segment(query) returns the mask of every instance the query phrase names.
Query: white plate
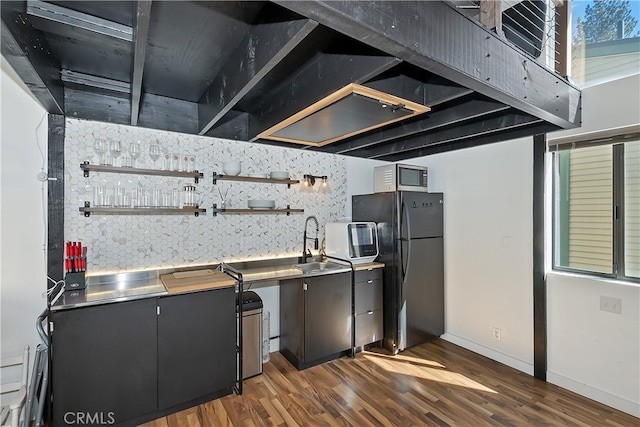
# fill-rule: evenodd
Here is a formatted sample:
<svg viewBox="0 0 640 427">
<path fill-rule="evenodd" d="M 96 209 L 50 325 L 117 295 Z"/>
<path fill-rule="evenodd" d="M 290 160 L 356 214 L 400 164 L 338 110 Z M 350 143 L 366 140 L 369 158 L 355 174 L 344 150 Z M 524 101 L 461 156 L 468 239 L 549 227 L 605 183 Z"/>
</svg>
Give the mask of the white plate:
<svg viewBox="0 0 640 427">
<path fill-rule="evenodd" d="M 270 173 L 270 178 L 273 179 L 289 179 L 289 173 L 285 171 L 273 171 L 271 172 Z"/>
<path fill-rule="evenodd" d="M 249 173 L 248 176 L 250 177 L 263 178 L 267 178 L 268 176 L 267 174 L 259 173 Z"/>
<path fill-rule="evenodd" d="M 248 200 L 248 207 L 252 209 L 273 209 L 275 206 L 275 201 L 273 200 L 257 200 L 253 199 L 255 200 Z"/>
</svg>

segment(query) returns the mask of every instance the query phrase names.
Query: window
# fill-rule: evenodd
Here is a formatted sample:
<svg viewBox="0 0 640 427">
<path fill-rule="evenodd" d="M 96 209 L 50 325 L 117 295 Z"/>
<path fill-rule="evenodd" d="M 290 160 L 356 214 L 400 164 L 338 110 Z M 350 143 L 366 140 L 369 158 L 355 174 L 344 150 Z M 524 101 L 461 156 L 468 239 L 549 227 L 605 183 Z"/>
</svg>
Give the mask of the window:
<svg viewBox="0 0 640 427">
<path fill-rule="evenodd" d="M 637 280 L 640 276 L 640 141 L 610 145 L 602 145 L 554 152 L 554 269 L 577 271 L 621 279 Z"/>
<path fill-rule="evenodd" d="M 584 87 L 636 74 L 640 68 L 640 2 L 633 0 L 575 0 L 570 3 L 572 20 L 571 61 L 572 68 L 571 73 L 572 80 L 580 87 Z"/>
<path fill-rule="evenodd" d="M 640 277 L 640 142 L 635 142 L 624 146 L 624 241 L 624 259 L 625 275 L 629 277 Z"/>
</svg>

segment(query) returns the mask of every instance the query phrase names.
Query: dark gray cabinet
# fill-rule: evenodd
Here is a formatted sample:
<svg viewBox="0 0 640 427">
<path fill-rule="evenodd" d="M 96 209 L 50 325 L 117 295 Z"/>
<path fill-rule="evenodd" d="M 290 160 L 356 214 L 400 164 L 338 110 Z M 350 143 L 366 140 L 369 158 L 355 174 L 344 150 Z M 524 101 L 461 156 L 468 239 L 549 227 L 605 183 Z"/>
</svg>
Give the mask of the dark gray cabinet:
<svg viewBox="0 0 640 427">
<path fill-rule="evenodd" d="M 351 273 L 340 273 L 336 274 L 297 279 L 284 280 L 280 282 L 280 340 L 281 352 L 297 369 L 303 369 L 340 356 L 350 350 L 352 329 L 351 306 Z"/>
<path fill-rule="evenodd" d="M 158 320 L 158 404 L 160 409 L 169 408 L 227 388 L 230 393 L 236 378 L 236 354 L 235 291 L 233 287 L 224 289 L 158 298 L 159 315 Z"/>
<path fill-rule="evenodd" d="M 111 424 L 135 424 L 232 393 L 236 378 L 236 335 L 235 288 L 227 288 L 52 312 L 52 409 L 53 425 L 65 425 L 74 420 L 69 413 L 82 413 Z"/>
<path fill-rule="evenodd" d="M 355 324 L 355 346 L 360 347 L 381 340 L 383 332 L 383 283 L 382 268 L 362 270 L 354 272 Z"/>
<path fill-rule="evenodd" d="M 157 407 L 157 365 L 156 298 L 68 310 L 51 313 L 53 328 L 51 340 L 52 371 L 51 375 L 53 399 L 52 404 L 53 426 L 75 423 L 79 413 L 84 418 L 88 413 L 92 417 L 98 417 L 106 422 L 121 423 L 155 411 Z"/>
</svg>

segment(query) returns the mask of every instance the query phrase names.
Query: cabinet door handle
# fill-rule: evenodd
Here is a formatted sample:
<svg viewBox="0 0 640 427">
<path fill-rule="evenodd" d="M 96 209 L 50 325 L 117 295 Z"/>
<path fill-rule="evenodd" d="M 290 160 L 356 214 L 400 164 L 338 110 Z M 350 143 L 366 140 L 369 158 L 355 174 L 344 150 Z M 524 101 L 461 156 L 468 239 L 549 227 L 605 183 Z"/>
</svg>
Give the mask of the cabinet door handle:
<svg viewBox="0 0 640 427">
<path fill-rule="evenodd" d="M 306 291 L 308 287 L 308 284 L 303 282 L 303 290 Z"/>
<path fill-rule="evenodd" d="M 157 312 L 158 317 L 160 314 L 160 306 L 155 307 L 158 309 L 156 310 Z"/>
<path fill-rule="evenodd" d="M 372 310 L 368 310 L 367 313 L 368 315 L 372 315 L 374 312 Z"/>
<path fill-rule="evenodd" d="M 373 283 L 373 280 L 368 280 L 367 283 L 369 284 Z"/>
</svg>

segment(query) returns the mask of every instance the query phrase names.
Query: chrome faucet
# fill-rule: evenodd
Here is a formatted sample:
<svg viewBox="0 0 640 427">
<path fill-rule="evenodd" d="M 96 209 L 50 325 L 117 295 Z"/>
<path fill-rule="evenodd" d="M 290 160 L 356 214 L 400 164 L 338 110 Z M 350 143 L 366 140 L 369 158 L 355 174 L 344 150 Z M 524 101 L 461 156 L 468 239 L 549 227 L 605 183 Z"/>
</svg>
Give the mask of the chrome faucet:
<svg viewBox="0 0 640 427">
<path fill-rule="evenodd" d="M 319 245 L 318 237 L 319 229 L 319 224 L 317 218 L 314 216 L 310 216 L 306 218 L 305 222 L 303 238 L 303 263 L 306 263 L 307 259 L 312 256 L 312 255 L 309 249 L 307 249 L 307 240 L 314 240 L 314 249 L 318 251 Z M 308 224 L 311 219 L 315 224 L 315 238 L 307 237 L 307 230 Z"/>
</svg>

